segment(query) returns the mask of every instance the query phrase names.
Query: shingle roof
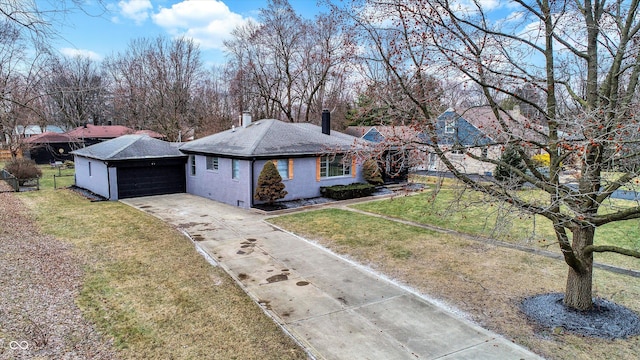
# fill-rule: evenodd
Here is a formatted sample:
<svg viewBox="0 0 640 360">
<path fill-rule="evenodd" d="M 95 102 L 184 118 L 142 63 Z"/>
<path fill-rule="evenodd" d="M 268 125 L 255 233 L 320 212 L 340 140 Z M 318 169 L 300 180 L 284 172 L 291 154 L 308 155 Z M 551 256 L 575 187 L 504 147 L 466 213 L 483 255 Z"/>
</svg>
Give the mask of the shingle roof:
<svg viewBox="0 0 640 360">
<path fill-rule="evenodd" d="M 508 131 L 504 130 L 496 118 L 491 106 L 482 106 L 478 107 L 473 107 L 459 112 L 467 121 L 482 131 L 487 134 L 491 134 L 491 137 L 497 141 L 502 142 L 515 138 L 533 141 L 544 141 L 542 134 L 546 133 L 546 127 L 536 123 L 519 112 L 514 110 L 500 113 L 502 120 L 508 125 Z"/>
<path fill-rule="evenodd" d="M 37 144 L 54 143 L 73 143 L 82 142 L 79 139 L 64 133 L 48 132 L 43 132 L 45 133 L 33 135 L 23 141 L 27 143 Z"/>
<path fill-rule="evenodd" d="M 273 119 L 263 119 L 252 123 L 246 127 L 240 127 L 228 130 L 186 143 L 179 149 L 185 152 L 235 157 L 269 157 L 315 155 L 323 153 L 348 150 L 357 144 L 359 140 L 355 137 L 332 130 L 330 135 L 323 134 L 320 126 L 307 123 L 288 123 Z"/>
<path fill-rule="evenodd" d="M 81 139 L 86 138 L 115 138 L 124 135 L 129 134 L 133 134 L 134 130 L 125 126 L 117 125 L 96 126 L 96 125 L 87 124 L 86 126 L 81 126 L 69 131 L 67 134 Z"/>
<path fill-rule="evenodd" d="M 177 149 L 177 147 L 168 142 L 150 137 L 147 135 L 125 135 L 114 139 L 103 142 L 71 152 L 72 154 L 102 160 L 131 160 L 136 159 L 159 158 L 182 157 L 186 156 Z"/>
</svg>

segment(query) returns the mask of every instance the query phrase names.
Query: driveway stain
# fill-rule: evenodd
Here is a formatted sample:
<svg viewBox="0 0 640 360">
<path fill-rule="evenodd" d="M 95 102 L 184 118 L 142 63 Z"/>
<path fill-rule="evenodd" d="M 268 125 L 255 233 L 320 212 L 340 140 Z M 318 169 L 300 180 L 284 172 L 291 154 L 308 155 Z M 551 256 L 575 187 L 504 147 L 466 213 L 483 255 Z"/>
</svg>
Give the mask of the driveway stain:
<svg viewBox="0 0 640 360">
<path fill-rule="evenodd" d="M 276 274 L 278 275 L 274 275 L 266 279 L 266 280 L 268 283 L 272 283 L 277 282 L 284 281 L 288 280 L 288 275 L 286 274 Z"/>
</svg>

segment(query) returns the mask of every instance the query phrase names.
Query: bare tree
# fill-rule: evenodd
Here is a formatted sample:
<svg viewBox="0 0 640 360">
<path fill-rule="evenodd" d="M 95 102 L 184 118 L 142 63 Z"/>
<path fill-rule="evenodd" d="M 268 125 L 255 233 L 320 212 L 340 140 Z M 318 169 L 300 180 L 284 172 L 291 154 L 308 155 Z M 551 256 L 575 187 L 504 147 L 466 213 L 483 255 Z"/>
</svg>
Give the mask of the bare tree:
<svg viewBox="0 0 640 360">
<path fill-rule="evenodd" d="M 9 22 L 0 22 L 0 143 L 4 143 L 11 153 L 12 157 L 16 157 L 20 152 L 26 149 L 26 145 L 23 141 L 25 132 L 29 125 L 44 125 L 44 113 L 43 102 L 44 96 L 42 83 L 44 78 L 42 57 L 27 58 L 25 48 L 25 42 L 15 25 Z"/>
<path fill-rule="evenodd" d="M 153 40 L 138 39 L 131 42 L 126 52 L 108 59 L 106 65 L 114 83 L 113 92 L 114 113 L 126 123 L 137 128 L 149 128 L 159 132 L 171 140 L 177 140 L 180 133 L 195 126 L 197 121 L 193 106 L 193 94 L 197 81 L 202 76 L 202 67 L 199 48 L 193 41 L 183 38 L 168 40 L 162 36 Z"/>
<path fill-rule="evenodd" d="M 69 58 L 51 57 L 47 88 L 49 96 L 56 109 L 52 115 L 58 123 L 68 128 L 82 126 L 88 123 L 95 125 L 101 124 L 107 120 L 108 116 L 106 112 L 107 92 L 101 68 L 91 58 L 80 56 Z"/>
<path fill-rule="evenodd" d="M 197 137 L 219 132 L 230 128 L 234 125 L 238 123 L 239 114 L 238 110 L 234 108 L 229 90 L 229 86 L 226 77 L 228 73 L 226 69 L 222 66 L 215 66 L 205 73 L 204 78 L 199 82 L 194 90 L 194 109 L 197 120 L 196 127 L 198 131 L 195 135 Z"/>
<path fill-rule="evenodd" d="M 594 244 L 594 236 L 598 227 L 614 222 L 640 218 L 640 205 L 636 203 L 617 208 L 608 200 L 614 192 L 624 186 L 635 188 L 633 179 L 639 175 L 637 167 L 621 167 L 609 178 L 602 176 L 613 159 L 630 161 L 638 158 L 637 134 L 638 82 L 640 71 L 640 27 L 639 1 L 612 2 L 598 1 L 513 1 L 510 8 L 514 13 L 502 19 L 481 1 L 464 2 L 444 0 L 371 0 L 354 2 L 344 15 L 350 16 L 356 28 L 376 49 L 376 57 L 421 117 L 421 130 L 427 140 L 423 144 L 445 164 L 449 171 L 469 187 L 529 213 L 542 215 L 552 221 L 561 252 L 569 268 L 564 301 L 567 306 L 581 310 L 592 308 L 592 272 L 594 253 L 608 252 L 640 258 L 640 252 L 613 245 Z M 440 142 L 438 126 L 422 85 L 425 73 L 462 81 L 481 89 L 485 104 L 491 107 L 495 120 L 491 133 L 496 146 L 517 145 L 526 170 L 472 151 L 473 145 L 456 149 L 479 161 L 508 168 L 514 174 L 546 195 L 533 198 L 501 183 L 479 182 L 455 166 L 448 158 L 449 148 Z M 541 126 L 511 118 L 499 105 L 507 96 L 526 103 L 544 118 L 546 125 Z M 570 186 L 559 179 L 563 164 L 571 160 L 576 159 L 579 173 L 577 187 Z M 551 160 L 546 171 L 541 171 L 530 156 L 537 153 L 548 154 Z M 529 85 L 544 95 L 542 101 L 534 101 L 517 90 Z"/>
<path fill-rule="evenodd" d="M 259 23 L 248 23 L 238 27 L 232 32 L 233 38 L 225 43 L 231 64 L 237 73 L 231 87 L 241 92 L 237 96 L 244 110 L 250 110 L 259 117 L 270 118 L 283 118 L 291 122 L 319 120 L 322 108 L 331 108 L 338 105 L 348 79 L 346 75 L 348 55 L 353 47 L 344 37 L 337 18 L 319 14 L 314 20 L 307 20 L 300 17 L 286 0 L 270 0 L 266 8 L 260 10 Z"/>
</svg>

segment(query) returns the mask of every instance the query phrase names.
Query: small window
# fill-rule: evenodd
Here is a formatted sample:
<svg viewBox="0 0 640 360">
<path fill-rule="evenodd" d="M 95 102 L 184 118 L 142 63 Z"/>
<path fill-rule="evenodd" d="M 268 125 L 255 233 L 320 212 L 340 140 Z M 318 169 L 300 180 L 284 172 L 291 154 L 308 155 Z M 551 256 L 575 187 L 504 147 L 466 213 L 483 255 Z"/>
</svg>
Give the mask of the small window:
<svg viewBox="0 0 640 360">
<path fill-rule="evenodd" d="M 275 160 L 274 162 L 280 175 L 283 180 L 289 178 L 289 161 L 286 159 L 278 159 L 280 160 Z"/>
<path fill-rule="evenodd" d="M 347 176 L 351 174 L 351 164 L 349 163 L 347 164 L 343 163 L 344 159 L 343 155 L 336 155 L 334 156 L 322 156 L 320 162 L 320 177 L 325 178 Z"/>
<path fill-rule="evenodd" d="M 190 156 L 190 174 L 193 176 L 197 175 L 196 174 L 196 162 L 195 155 L 191 155 L 193 156 Z"/>
<path fill-rule="evenodd" d="M 92 166 L 91 162 L 88 162 L 88 174 L 91 178 L 92 175 L 92 171 L 91 164 Z"/>
<path fill-rule="evenodd" d="M 488 149 L 487 147 L 483 147 L 481 153 L 483 158 L 487 158 L 488 156 Z"/>
<path fill-rule="evenodd" d="M 214 157 L 208 156 L 206 158 L 206 169 L 212 171 L 217 171 L 218 169 L 219 160 L 218 157 Z"/>
<path fill-rule="evenodd" d="M 456 119 L 454 118 L 447 118 L 449 119 L 445 119 L 445 130 L 444 130 L 446 134 L 451 134 L 455 133 Z"/>
<path fill-rule="evenodd" d="M 232 179 L 238 179 L 239 177 L 239 160 L 237 159 L 233 159 L 232 162 Z"/>
</svg>

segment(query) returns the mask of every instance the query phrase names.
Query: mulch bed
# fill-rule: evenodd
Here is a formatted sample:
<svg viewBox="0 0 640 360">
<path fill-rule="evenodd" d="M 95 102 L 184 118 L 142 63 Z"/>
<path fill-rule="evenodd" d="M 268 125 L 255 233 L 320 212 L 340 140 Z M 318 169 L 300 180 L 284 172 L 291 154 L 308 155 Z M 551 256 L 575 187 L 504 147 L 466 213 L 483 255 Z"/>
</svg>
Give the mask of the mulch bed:
<svg viewBox="0 0 640 360">
<path fill-rule="evenodd" d="M 0 181 L 0 260 L 0 359 L 112 359 L 117 357 L 110 340 L 102 337 L 89 322 L 84 319 L 80 310 L 74 302 L 82 283 L 82 275 L 81 261 L 74 256 L 72 245 L 60 241 L 54 238 L 40 233 L 25 206 L 13 193 L 3 193 L 4 182 Z"/>
</svg>

